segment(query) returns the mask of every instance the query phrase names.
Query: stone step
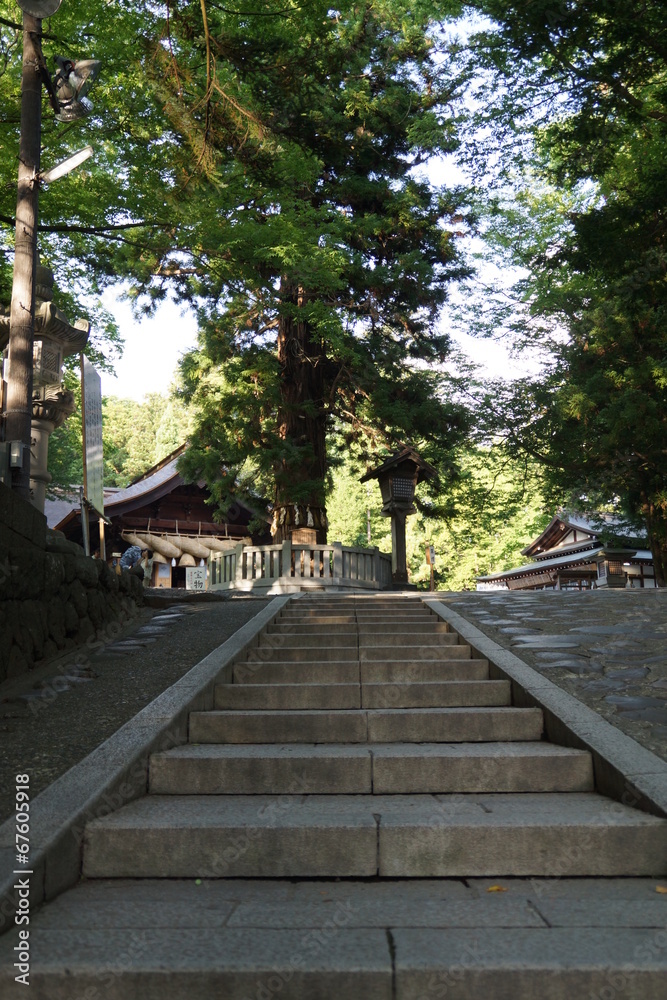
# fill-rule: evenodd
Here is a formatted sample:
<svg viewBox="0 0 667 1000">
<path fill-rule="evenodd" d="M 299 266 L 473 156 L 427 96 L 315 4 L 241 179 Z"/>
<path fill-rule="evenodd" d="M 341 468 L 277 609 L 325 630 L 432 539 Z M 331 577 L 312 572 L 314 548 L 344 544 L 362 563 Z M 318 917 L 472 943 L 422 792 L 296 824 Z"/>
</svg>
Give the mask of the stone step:
<svg viewBox="0 0 667 1000">
<path fill-rule="evenodd" d="M 357 625 L 352 621 L 343 623 L 329 622 L 323 625 L 306 620 L 302 622 L 288 623 L 278 619 L 273 623 L 267 626 L 263 635 L 318 635 L 324 627 L 328 633 L 357 635 Z"/>
<path fill-rule="evenodd" d="M 380 646 L 372 645 L 361 647 L 346 645 L 324 645 L 320 647 L 314 645 L 298 646 L 292 645 L 291 639 L 285 642 L 275 643 L 265 642 L 251 652 L 246 662 L 254 669 L 258 663 L 291 664 L 295 665 L 299 662 L 321 663 L 325 664 L 347 662 L 361 663 L 377 661 L 408 665 L 431 662 L 435 664 L 453 660 L 466 661 L 472 659 L 472 651 L 469 645 L 449 643 L 425 647 L 400 647 L 384 645 Z M 235 670 L 241 671 L 245 664 L 241 663 L 235 666 Z M 404 656 L 400 655 L 404 649 Z"/>
<path fill-rule="evenodd" d="M 304 607 L 300 605 L 293 608 L 285 607 L 280 614 L 288 616 L 314 616 L 326 617 L 332 615 L 352 615 L 357 618 L 391 617 L 395 616 L 421 618 L 437 618 L 430 608 L 422 604 L 417 604 L 410 606 L 397 606 L 359 607 L 345 607 L 338 605 L 330 607 Z"/>
<path fill-rule="evenodd" d="M 191 743 L 334 743 L 399 742 L 486 742 L 541 739 L 543 727 L 542 711 L 536 708 L 484 707 L 480 708 L 437 708 L 345 710 L 235 711 L 227 710 L 190 713 L 189 738 Z"/>
<path fill-rule="evenodd" d="M 373 709 L 403 708 L 468 707 L 511 706 L 511 683 L 505 680 L 484 680 L 480 681 L 406 682 L 402 684 L 392 683 L 366 683 L 361 685 L 361 707 Z"/>
<path fill-rule="evenodd" d="M 418 651 L 423 648 L 442 647 L 449 647 L 461 644 L 459 636 L 455 633 L 438 631 L 433 632 L 418 630 L 411 632 L 400 631 L 387 633 L 383 626 L 369 633 L 362 627 L 359 632 L 358 641 L 360 648 L 377 648 L 408 647 Z"/>
<path fill-rule="evenodd" d="M 355 612 L 357 618 L 389 617 L 394 616 L 416 617 L 420 616 L 425 617 L 438 618 L 428 606 L 420 602 L 403 605 L 384 605 L 370 606 L 358 605 Z"/>
<path fill-rule="evenodd" d="M 360 673 L 362 684 L 374 683 L 443 682 L 461 680 L 484 680 L 489 678 L 489 663 L 486 659 L 456 658 L 415 660 L 411 659 L 365 660 L 360 662 Z"/>
<path fill-rule="evenodd" d="M 450 631 L 449 627 L 446 622 L 433 618 L 415 624 L 409 623 L 397 623 L 393 621 L 380 624 L 366 624 L 348 623 L 336 624 L 326 623 L 325 628 L 328 633 L 348 633 L 358 635 L 387 634 L 409 634 L 418 635 L 434 633 L 446 633 Z M 306 622 L 288 624 L 279 621 L 268 626 L 264 634 L 275 634 L 316 635 L 320 633 L 323 626 Z"/>
<path fill-rule="evenodd" d="M 423 606 L 413 609 L 388 609 L 366 610 L 344 610 L 339 608 L 325 609 L 283 609 L 278 616 L 278 620 L 318 620 L 325 621 L 331 618 L 350 618 L 356 620 L 365 620 L 371 622 L 375 620 L 389 620 L 393 619 L 418 621 L 438 618 L 427 608 Z"/>
<path fill-rule="evenodd" d="M 443 621 L 431 609 L 423 605 L 403 608 L 358 608 L 354 614 L 358 621 L 366 620 L 371 622 L 376 619 L 412 619 L 416 621 L 430 620 L 435 621 Z"/>
<path fill-rule="evenodd" d="M 432 617 L 420 622 L 413 623 L 407 622 L 396 622 L 395 620 L 379 623 L 358 622 L 357 631 L 359 635 L 385 634 L 392 635 L 396 634 L 429 635 L 433 633 L 451 633 L 448 623 Z"/>
<path fill-rule="evenodd" d="M 284 906 L 271 911 L 277 926 L 265 927 L 258 916 L 252 925 L 227 925 L 207 907 L 208 922 L 174 919 L 170 925 L 158 916 L 139 933 L 127 916 L 119 927 L 74 925 L 74 929 L 52 926 L 37 933 L 39 952 L 31 967 L 30 1000 L 82 1000 L 99 996 L 100 980 L 104 983 L 104 1000 L 207 1000 L 212 996 L 232 1000 L 383 1000 L 438 1000 L 478 1000 L 481 996 L 504 1000 L 561 1000 L 565 997 L 630 1000 L 663 1000 L 667 964 L 662 949 L 649 949 L 649 943 L 665 931 L 634 927 L 497 927 L 480 917 L 479 925 L 464 923 L 463 927 L 393 927 L 390 933 L 381 925 L 349 927 L 350 907 L 344 902 L 329 905 L 312 926 L 294 917 L 294 927 L 276 923 Z M 0 992 L 15 989 L 8 940 L 3 941 Z M 610 983 L 623 984 L 622 993 L 611 993 Z M 181 906 L 175 899 L 168 911 L 178 915 Z M 221 909 L 226 915 L 236 905 L 231 903 Z M 386 911 L 386 903 L 375 904 L 378 912 Z M 100 972 L 100 952 L 104 953 L 104 971 Z"/>
<path fill-rule="evenodd" d="M 324 596 L 312 594 L 303 596 L 288 605 L 289 609 L 320 607 L 333 608 L 342 607 L 346 608 L 351 607 L 355 609 L 369 609 L 403 607 L 425 607 L 420 597 L 411 597 L 384 595 Z"/>
<path fill-rule="evenodd" d="M 518 792 L 576 792 L 593 790 L 592 758 L 588 752 L 553 746 L 542 742 L 529 743 L 340 745 L 336 744 L 212 745 L 187 745 L 150 756 L 150 791 L 154 794 L 293 794 L 384 794 Z"/>
<path fill-rule="evenodd" d="M 330 615 L 312 614 L 307 613 L 296 615 L 290 613 L 282 612 L 276 617 L 274 624 L 308 623 L 315 624 L 319 627 L 322 625 L 335 624 L 342 624 L 353 625 L 357 622 L 354 614 L 331 613 Z"/>
<path fill-rule="evenodd" d="M 354 595 L 333 595 L 329 596 L 313 593 L 304 593 L 298 598 L 292 598 L 283 610 L 292 611 L 300 609 L 326 608 L 327 609 L 339 607 L 348 610 L 348 609 L 355 610 L 357 605 Z"/>
<path fill-rule="evenodd" d="M 311 684 L 326 683 L 339 684 L 360 683 L 360 669 L 358 659 L 345 661 L 301 661 L 293 662 L 272 660 L 265 661 L 252 661 L 235 665 L 233 672 L 234 683 L 243 684 L 264 684 L 268 683 Z"/>
<path fill-rule="evenodd" d="M 558 1000 L 619 995 L 628 1000 L 662 1000 L 667 969 L 665 921 L 654 881 L 667 875 L 667 821 L 594 794 L 591 754 L 542 742 L 542 712 L 510 706 L 510 682 L 489 679 L 489 666 L 416 599 L 363 597 L 323 599 L 308 595 L 288 605 L 299 617 L 278 619 L 246 661 L 234 666 L 234 683 L 215 686 L 215 711 L 190 713 L 190 744 L 150 755 L 149 794 L 87 824 L 83 844 L 83 879 L 76 888 L 30 917 L 31 995 L 39 1000 L 79 1000 L 103 992 L 105 1000 L 275 1000 L 459 1000 Z M 613 877 L 614 884 L 647 883 L 627 915 L 623 891 L 594 892 L 565 911 L 544 887 L 581 882 L 600 884 Z M 14 990 L 15 934 L 0 938 L 0 997 Z M 516 889 L 523 878 L 534 898 Z M 488 893 L 500 879 L 506 892 Z"/>
<path fill-rule="evenodd" d="M 233 880 L 115 880 L 85 880 L 50 904 L 31 923 L 30 999 L 40 1000 L 208 1000 L 213 997 L 230 1000 L 477 1000 L 483 996 L 496 1000 L 663 1000 L 667 965 L 663 923 L 654 915 L 637 922 L 638 903 L 626 885 L 630 882 L 649 914 L 656 910 L 647 879 L 598 881 L 598 892 L 590 888 L 591 880 L 560 879 L 556 887 L 565 899 L 544 899 L 528 880 L 512 880 L 509 892 L 487 894 L 488 880 L 403 880 L 399 885 L 381 880 L 356 883 L 320 880 L 312 882 Z M 16 935 L 8 932 L 0 941 L 0 995 L 10 998 L 20 994 L 14 969 Z M 555 910 L 566 913 L 565 920 L 550 927 L 541 915 Z M 564 896 L 569 887 L 584 898 Z"/>
<path fill-rule="evenodd" d="M 288 684 L 275 683 L 263 684 L 217 684 L 215 690 L 215 709 L 255 710 L 266 709 L 291 710 L 310 709 L 361 709 L 361 687 L 358 683 Z"/>
<path fill-rule="evenodd" d="M 272 634 L 260 636 L 259 648 L 267 647 L 285 649 L 289 650 L 303 647 L 310 650 L 323 648 L 330 649 L 356 649 L 358 645 L 358 638 L 356 630 L 347 629 L 339 632 L 330 631 L 326 628 L 320 628 L 317 632 L 301 634 L 294 631 L 283 633 L 277 638 Z"/>
<path fill-rule="evenodd" d="M 293 662 L 316 659 L 321 662 L 353 660 L 357 661 L 359 657 L 359 651 L 355 636 L 352 643 L 347 643 L 347 637 L 341 637 L 346 641 L 324 642 L 320 645 L 313 642 L 311 637 L 304 637 L 305 645 L 299 645 L 299 637 L 288 636 L 284 642 L 276 643 L 271 643 L 265 640 L 261 642 L 258 648 L 251 654 L 253 658 L 265 652 L 271 652 L 271 657 L 274 662 Z"/>
<path fill-rule="evenodd" d="M 489 662 L 483 659 L 401 660 L 373 661 L 330 661 L 303 661 L 291 662 L 272 659 L 264 661 L 250 661 L 235 665 L 233 675 L 234 682 L 241 684 L 265 684 L 270 683 L 299 684 L 380 683 L 439 682 L 445 681 L 486 680 L 489 676 Z"/>
<path fill-rule="evenodd" d="M 278 684 L 217 684 L 215 691 L 215 709 L 257 710 L 266 709 L 270 710 L 381 708 L 499 706 L 511 704 L 511 686 L 508 680 L 455 681 L 395 684 Z"/>
<path fill-rule="evenodd" d="M 268 648 L 285 651 L 290 658 L 294 650 L 301 649 L 312 650 L 327 650 L 327 658 L 337 659 L 336 651 L 345 651 L 341 658 L 347 658 L 349 650 L 364 649 L 389 649 L 395 647 L 414 649 L 448 647 L 460 645 L 458 634 L 448 632 L 398 632 L 387 635 L 383 628 L 378 630 L 370 633 L 363 631 L 332 632 L 327 629 L 320 629 L 316 632 L 303 634 L 290 631 L 279 634 L 278 638 L 274 634 L 264 635 L 260 638 L 259 649 Z M 386 642 L 390 636 L 391 643 Z"/>
<path fill-rule="evenodd" d="M 403 624 L 413 626 L 422 626 L 429 623 L 440 621 L 430 614 L 418 615 L 401 615 L 389 613 L 385 615 L 371 616 L 348 616 L 339 614 L 328 616 L 319 615 L 277 616 L 274 623 L 284 625 L 314 624 L 325 630 L 332 624 L 345 624 L 353 628 L 360 626 L 387 625 Z"/>
<path fill-rule="evenodd" d="M 82 869 L 85 878 L 222 878 L 372 877 L 378 875 L 392 878 L 502 876 L 662 876 L 666 871 L 667 822 L 591 793 L 554 794 L 365 795 L 178 796 L 148 795 L 86 825 Z"/>
<path fill-rule="evenodd" d="M 167 928 L 128 927 L 98 930 L 48 931 L 39 934 L 40 952 L 30 979 L 30 1000 L 199 1000 L 271 1000 L 275 997 L 295 1000 L 392 1000 L 392 963 L 385 929 L 366 929 L 361 933 L 335 927 L 331 942 L 318 946 L 316 942 L 323 939 L 321 928 L 267 929 L 225 928 L 218 922 L 212 926 Z M 7 954 L 6 967 L 0 969 L 0 995 L 7 1000 L 19 996 L 10 959 L 17 957 Z"/>
<path fill-rule="evenodd" d="M 422 644 L 421 642 L 398 649 L 396 644 L 371 644 L 358 647 L 359 657 L 361 661 L 380 660 L 386 661 L 399 660 L 401 651 L 409 662 L 423 662 L 427 660 L 452 659 L 469 659 L 472 655 L 472 651 L 469 645 L 457 642 L 458 636 L 451 634 L 436 637 L 448 641 L 450 637 L 454 641 L 439 642 L 432 644 Z"/>
</svg>

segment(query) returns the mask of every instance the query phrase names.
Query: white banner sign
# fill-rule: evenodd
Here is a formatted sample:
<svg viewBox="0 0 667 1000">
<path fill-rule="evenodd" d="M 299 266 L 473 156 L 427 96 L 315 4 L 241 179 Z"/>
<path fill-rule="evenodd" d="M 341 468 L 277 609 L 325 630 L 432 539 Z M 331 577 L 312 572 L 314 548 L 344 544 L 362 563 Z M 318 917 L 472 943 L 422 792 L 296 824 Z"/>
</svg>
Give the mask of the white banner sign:
<svg viewBox="0 0 667 1000">
<path fill-rule="evenodd" d="M 206 591 L 206 575 L 207 571 L 205 566 L 203 567 L 186 567 L 186 590 L 202 591 Z"/>
<path fill-rule="evenodd" d="M 102 399 L 100 375 L 86 357 L 82 355 L 82 391 L 84 470 L 84 482 L 86 498 L 100 514 L 104 514 L 103 475 Z"/>
</svg>

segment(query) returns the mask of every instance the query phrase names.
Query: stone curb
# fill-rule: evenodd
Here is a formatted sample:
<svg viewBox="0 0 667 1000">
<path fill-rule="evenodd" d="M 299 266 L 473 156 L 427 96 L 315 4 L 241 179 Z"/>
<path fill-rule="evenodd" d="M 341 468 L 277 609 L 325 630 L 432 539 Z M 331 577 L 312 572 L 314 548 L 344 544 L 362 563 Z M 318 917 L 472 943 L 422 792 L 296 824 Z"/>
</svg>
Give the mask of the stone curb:
<svg viewBox="0 0 667 1000">
<path fill-rule="evenodd" d="M 81 873 L 83 832 L 88 821 L 105 815 L 147 792 L 149 754 L 186 743 L 189 712 L 213 708 L 215 683 L 230 681 L 234 663 L 248 651 L 258 645 L 260 635 L 287 603 L 300 595 L 278 596 L 226 641 L 193 667 L 178 681 L 168 688 L 80 762 L 42 791 L 30 804 L 30 910 L 56 896 L 78 881 Z M 22 866 L 15 861 L 16 820 L 12 817 L 0 825 L 0 935 L 13 926 L 18 902 L 16 883 L 29 873 L 12 874 Z"/>
<path fill-rule="evenodd" d="M 579 749 L 587 749 L 592 753 L 596 788 L 600 793 L 627 805 L 661 817 L 667 817 L 667 763 L 608 722 L 587 706 L 536 671 L 513 653 L 505 649 L 440 600 L 424 597 L 423 602 L 436 614 L 450 625 L 472 649 L 472 655 L 489 660 L 491 679 L 509 679 L 512 685 L 512 704 L 521 707 L 539 707 L 544 711 L 545 737 L 555 743 Z"/>
</svg>

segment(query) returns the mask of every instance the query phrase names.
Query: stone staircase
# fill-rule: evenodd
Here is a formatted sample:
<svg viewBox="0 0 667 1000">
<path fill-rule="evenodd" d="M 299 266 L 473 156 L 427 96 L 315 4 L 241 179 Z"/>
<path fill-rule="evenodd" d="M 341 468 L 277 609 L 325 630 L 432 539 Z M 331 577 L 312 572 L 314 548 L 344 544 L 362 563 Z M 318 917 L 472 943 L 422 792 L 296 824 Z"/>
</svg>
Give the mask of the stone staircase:
<svg viewBox="0 0 667 1000">
<path fill-rule="evenodd" d="M 82 884 L 44 909 L 33 995 L 40 1000 L 83 1000 L 105 974 L 104 1000 L 344 1000 L 475 1000 L 486 995 L 501 1000 L 602 996 L 610 974 L 632 972 L 621 994 L 627 1000 L 657 1000 L 664 984 L 665 958 L 636 960 L 655 921 L 656 898 L 642 899 L 638 926 L 614 913 L 603 927 L 604 906 L 645 891 L 648 878 L 665 875 L 666 822 L 596 794 L 590 753 L 544 742 L 541 710 L 512 706 L 510 682 L 490 679 L 488 666 L 415 596 L 302 597 L 289 602 L 245 662 L 235 664 L 232 683 L 217 685 L 214 710 L 190 713 L 188 744 L 151 756 L 148 795 L 86 826 Z M 576 902 L 553 915 L 532 897 L 552 877 L 564 899 L 576 884 Z M 495 895 L 498 878 L 515 889 Z"/>
<path fill-rule="evenodd" d="M 509 681 L 490 680 L 488 662 L 471 657 L 471 650 L 416 598 L 311 598 L 291 602 L 263 637 L 251 660 L 235 666 L 233 683 L 217 686 L 215 711 L 190 713 L 190 743 L 151 757 L 149 795 L 87 826 L 83 870 L 86 877 L 414 878 L 492 876 L 618 876 L 656 874 L 664 863 L 664 830 L 661 821 L 595 794 L 590 753 L 544 743 L 541 709 L 512 707 Z"/>
</svg>

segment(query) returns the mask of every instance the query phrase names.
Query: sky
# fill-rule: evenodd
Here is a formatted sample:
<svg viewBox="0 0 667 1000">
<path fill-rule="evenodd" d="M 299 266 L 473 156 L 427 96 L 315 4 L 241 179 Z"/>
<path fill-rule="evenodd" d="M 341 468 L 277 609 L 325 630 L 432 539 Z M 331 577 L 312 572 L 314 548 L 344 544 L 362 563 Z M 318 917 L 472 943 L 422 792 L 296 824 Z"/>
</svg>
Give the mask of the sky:
<svg viewBox="0 0 667 1000">
<path fill-rule="evenodd" d="M 129 302 L 122 300 L 122 292 L 108 291 L 103 297 L 104 306 L 114 315 L 125 343 L 122 358 L 115 362 L 116 378 L 101 371 L 102 395 L 133 399 L 140 402 L 147 393 L 168 393 L 181 355 L 196 345 L 197 335 L 196 321 L 192 314 L 184 313 L 172 303 L 164 302 L 158 308 L 154 316 L 140 320 L 134 317 Z"/>
</svg>

